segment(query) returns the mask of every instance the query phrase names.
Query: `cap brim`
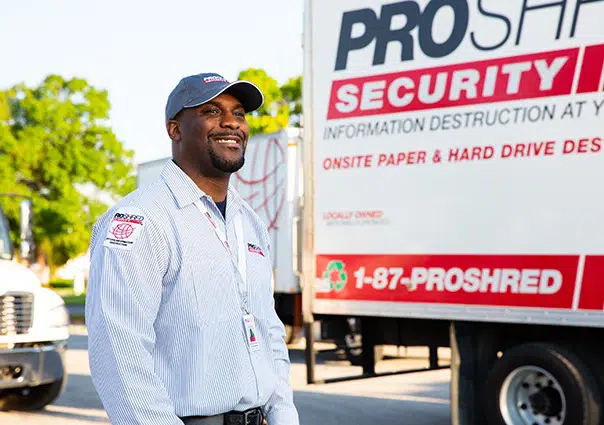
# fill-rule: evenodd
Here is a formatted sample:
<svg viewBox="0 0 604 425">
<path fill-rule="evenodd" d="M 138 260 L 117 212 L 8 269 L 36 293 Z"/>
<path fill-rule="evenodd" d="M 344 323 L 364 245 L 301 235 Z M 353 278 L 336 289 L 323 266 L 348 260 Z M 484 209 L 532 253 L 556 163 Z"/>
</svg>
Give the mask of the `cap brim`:
<svg viewBox="0 0 604 425">
<path fill-rule="evenodd" d="M 246 112 L 252 112 L 260 108 L 264 102 L 264 97 L 260 89 L 255 85 L 248 81 L 240 80 L 232 83 L 228 84 L 226 88 L 222 90 L 222 93 L 226 93 L 231 94 L 242 102 L 242 104 Z"/>
<path fill-rule="evenodd" d="M 264 97 L 260 89 L 251 82 L 243 80 L 239 80 L 228 84 L 210 97 L 202 99 L 197 99 L 193 100 L 183 107 L 186 108 L 190 108 L 199 106 L 210 101 L 224 93 L 231 94 L 239 100 L 243 106 L 246 113 L 252 112 L 260 108 L 264 102 Z"/>
</svg>

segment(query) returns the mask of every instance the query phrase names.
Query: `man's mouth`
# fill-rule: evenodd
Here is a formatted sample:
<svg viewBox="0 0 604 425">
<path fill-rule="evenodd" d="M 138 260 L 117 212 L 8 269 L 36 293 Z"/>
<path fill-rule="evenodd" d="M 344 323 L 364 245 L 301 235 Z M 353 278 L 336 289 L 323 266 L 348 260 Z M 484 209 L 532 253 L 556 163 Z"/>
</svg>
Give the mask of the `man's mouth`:
<svg viewBox="0 0 604 425">
<path fill-rule="evenodd" d="M 213 141 L 221 145 L 226 147 L 237 148 L 241 146 L 241 140 L 239 137 L 231 136 L 221 136 L 213 138 L 212 139 Z"/>
</svg>

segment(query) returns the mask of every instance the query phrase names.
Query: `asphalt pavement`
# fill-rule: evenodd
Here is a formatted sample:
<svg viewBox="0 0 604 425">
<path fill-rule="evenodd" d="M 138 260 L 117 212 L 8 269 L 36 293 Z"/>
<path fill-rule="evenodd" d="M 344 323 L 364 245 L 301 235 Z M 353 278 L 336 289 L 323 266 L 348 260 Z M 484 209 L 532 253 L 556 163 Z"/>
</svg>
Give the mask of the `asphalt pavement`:
<svg viewBox="0 0 604 425">
<path fill-rule="evenodd" d="M 306 369 L 304 363 L 304 342 L 289 348 L 292 362 L 291 381 L 295 391 L 295 401 L 303 425 L 450 425 L 449 406 L 449 385 L 450 373 L 448 369 L 388 376 L 318 385 L 306 385 Z M 84 325 L 73 325 L 67 354 L 68 382 L 66 390 L 58 400 L 43 411 L 36 413 L 20 413 L 16 412 L 0 413 L 0 424 L 5 425 L 33 424 L 38 425 L 58 425 L 110 423 L 92 383 L 88 364 L 86 331 Z M 406 359 L 392 358 L 378 363 L 376 372 L 389 372 L 402 369 L 409 370 L 428 366 L 427 350 L 411 349 L 405 353 L 404 349 L 388 347 L 390 356 L 407 355 Z M 318 378 L 331 378 L 357 375 L 362 371 L 357 367 L 352 367 L 333 351 L 318 355 L 316 373 Z M 449 361 L 446 349 L 442 353 L 443 363 Z M 329 345 L 319 343 L 319 348 L 327 349 Z"/>
</svg>

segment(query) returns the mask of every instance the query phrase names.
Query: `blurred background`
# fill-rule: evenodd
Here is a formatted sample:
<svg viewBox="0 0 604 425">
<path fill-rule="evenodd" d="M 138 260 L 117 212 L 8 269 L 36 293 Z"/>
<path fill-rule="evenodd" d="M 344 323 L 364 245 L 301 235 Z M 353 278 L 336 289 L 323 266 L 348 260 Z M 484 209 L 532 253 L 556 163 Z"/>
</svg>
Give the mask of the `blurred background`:
<svg viewBox="0 0 604 425">
<path fill-rule="evenodd" d="M 604 180 L 604 0 L 270 0 L 172 1 L 0 0 L 0 381 L 0 423 L 48 425 L 110 423 L 90 377 L 87 328 L 84 319 L 91 231 L 98 217 L 122 197 L 155 179 L 172 152 L 163 117 L 167 96 L 183 76 L 205 72 L 255 82 L 266 96 L 263 107 L 247 116 L 250 130 L 245 166 L 230 178 L 236 189 L 265 222 L 272 241 L 275 308 L 286 329 L 295 401 L 303 425 L 486 425 L 604 425 L 604 363 L 596 342 L 604 337 L 604 204 L 597 194 L 598 181 Z"/>
</svg>

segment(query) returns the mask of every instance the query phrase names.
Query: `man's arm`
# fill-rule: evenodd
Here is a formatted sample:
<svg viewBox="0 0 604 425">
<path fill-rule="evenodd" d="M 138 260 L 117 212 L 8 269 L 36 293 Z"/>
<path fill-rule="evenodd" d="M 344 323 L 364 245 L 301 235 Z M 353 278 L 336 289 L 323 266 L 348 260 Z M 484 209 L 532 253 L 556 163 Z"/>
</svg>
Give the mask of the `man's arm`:
<svg viewBox="0 0 604 425">
<path fill-rule="evenodd" d="M 88 330 L 89 357 L 92 380 L 112 424 L 117 425 L 183 425 L 174 412 L 174 408 L 165 388 L 154 371 L 154 365 L 151 355 L 155 342 L 154 322 L 160 305 L 164 272 L 167 262 L 167 248 L 165 242 L 146 214 L 134 207 L 125 207 L 116 212 L 143 217 L 142 224 L 132 224 L 136 232 L 127 237 L 131 227 L 123 225 L 111 234 L 110 230 L 125 222 L 114 220 L 115 214 L 104 217 L 95 225 L 91 242 L 91 257 L 90 274 L 86 299 L 86 323 Z M 119 246 L 125 243 L 129 248 Z M 107 240 L 108 236 L 113 242 Z"/>
<path fill-rule="evenodd" d="M 290 362 L 288 349 L 285 340 L 285 329 L 283 324 L 279 318 L 274 307 L 274 298 L 272 292 L 274 276 L 271 279 L 271 284 L 268 290 L 270 298 L 273 300 L 272 304 L 269 330 L 271 339 L 271 346 L 277 370 L 278 381 L 275 390 L 266 405 L 265 409 L 268 425 L 299 425 L 299 416 L 293 400 L 293 391 L 290 384 Z M 272 265 L 270 250 L 268 257 Z"/>
</svg>

